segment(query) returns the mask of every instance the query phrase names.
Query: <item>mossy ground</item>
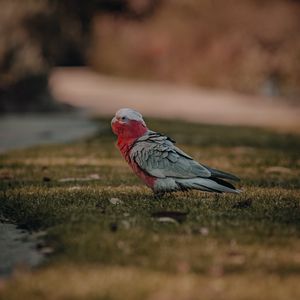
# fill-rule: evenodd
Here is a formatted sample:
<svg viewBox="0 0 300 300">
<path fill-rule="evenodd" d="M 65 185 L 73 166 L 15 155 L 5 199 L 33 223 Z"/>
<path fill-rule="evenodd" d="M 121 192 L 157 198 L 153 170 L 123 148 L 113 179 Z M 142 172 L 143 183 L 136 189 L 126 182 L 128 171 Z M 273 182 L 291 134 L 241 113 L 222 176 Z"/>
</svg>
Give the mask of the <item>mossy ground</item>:
<svg viewBox="0 0 300 300">
<path fill-rule="evenodd" d="M 201 299 L 295 299 L 300 296 L 300 196 L 299 189 L 300 141 L 299 136 L 276 133 L 260 129 L 189 124 L 183 122 L 152 120 L 148 122 L 153 130 L 164 132 L 176 140 L 178 145 L 196 159 L 208 165 L 239 175 L 243 179 L 239 185 L 243 192 L 239 195 L 219 195 L 200 192 L 177 193 L 158 199 L 136 178 L 121 157 L 114 145 L 115 138 L 111 133 L 108 120 L 98 120 L 103 125 L 97 136 L 67 145 L 39 146 L 24 150 L 12 151 L 1 156 L 0 215 L 32 231 L 47 230 L 45 241 L 54 251 L 37 271 L 19 273 L 0 286 L 0 299 Z M 174 211 L 185 213 L 186 217 L 180 222 L 162 222 L 153 216 L 153 212 Z M 110 202 L 111 198 L 118 198 L 116 205 Z M 92 174 L 99 174 L 99 179 L 90 178 Z M 69 178 L 78 178 L 75 182 Z"/>
</svg>

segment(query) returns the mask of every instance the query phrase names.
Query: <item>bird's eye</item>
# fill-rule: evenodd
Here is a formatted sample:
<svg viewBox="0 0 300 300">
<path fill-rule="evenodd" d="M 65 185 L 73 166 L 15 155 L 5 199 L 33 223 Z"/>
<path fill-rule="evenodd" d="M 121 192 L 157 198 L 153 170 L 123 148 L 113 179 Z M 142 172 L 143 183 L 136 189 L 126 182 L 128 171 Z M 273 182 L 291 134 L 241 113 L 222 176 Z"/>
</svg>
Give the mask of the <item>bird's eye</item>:
<svg viewBox="0 0 300 300">
<path fill-rule="evenodd" d="M 126 117 L 124 116 L 120 119 L 123 121 L 127 120 L 126 119 Z"/>
</svg>

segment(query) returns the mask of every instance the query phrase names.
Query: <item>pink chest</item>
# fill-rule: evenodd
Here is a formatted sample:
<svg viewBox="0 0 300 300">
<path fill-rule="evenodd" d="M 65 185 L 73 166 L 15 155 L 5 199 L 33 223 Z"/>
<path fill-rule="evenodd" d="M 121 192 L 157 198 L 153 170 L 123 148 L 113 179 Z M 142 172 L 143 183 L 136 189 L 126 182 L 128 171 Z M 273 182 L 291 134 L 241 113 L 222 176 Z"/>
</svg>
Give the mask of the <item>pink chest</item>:
<svg viewBox="0 0 300 300">
<path fill-rule="evenodd" d="M 155 183 L 156 179 L 155 177 L 151 176 L 146 173 L 134 162 L 128 162 L 131 167 L 136 174 L 137 174 L 148 187 L 153 188 Z"/>
<path fill-rule="evenodd" d="M 156 179 L 155 177 L 151 176 L 142 170 L 135 162 L 131 161 L 129 154 L 130 154 L 130 146 L 120 145 L 118 142 L 118 147 L 122 155 L 132 169 L 136 175 L 142 179 L 142 180 L 148 187 L 153 188 L 155 183 Z"/>
</svg>

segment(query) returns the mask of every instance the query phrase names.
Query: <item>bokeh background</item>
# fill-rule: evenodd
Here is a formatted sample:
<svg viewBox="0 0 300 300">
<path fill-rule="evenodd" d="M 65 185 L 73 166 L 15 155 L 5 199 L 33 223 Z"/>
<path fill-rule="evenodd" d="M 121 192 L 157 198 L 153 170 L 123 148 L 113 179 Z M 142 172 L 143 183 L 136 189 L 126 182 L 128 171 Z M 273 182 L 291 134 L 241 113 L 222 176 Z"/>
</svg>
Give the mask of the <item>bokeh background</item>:
<svg viewBox="0 0 300 300">
<path fill-rule="evenodd" d="M 110 115 L 120 107 L 131 107 L 139 110 L 146 116 L 177 118 L 205 123 L 261 126 L 292 131 L 299 130 L 300 78 L 300 2 L 295 0 L 230 0 L 226 1 L 208 0 L 96 0 L 89 1 L 52 0 L 1 0 L 0 23 L 0 114 L 55 112 L 72 112 L 76 106 L 98 115 Z M 1 126 L 2 132 L 17 126 L 16 120 L 7 121 Z"/>
<path fill-rule="evenodd" d="M 300 1 L 294 0 L 9 0 L 0 0 L 0 299 L 16 300 L 23 299 L 130 299 L 173 300 L 200 299 L 300 299 L 299 281 L 300 273 L 300 155 Z M 122 107 L 130 107 L 140 111 L 151 129 L 163 133 L 177 141 L 177 145 L 196 160 L 209 166 L 242 177 L 236 185 L 243 193 L 222 195 L 192 191 L 154 199 L 152 194 L 132 172 L 115 147 L 116 138 L 111 132 L 110 121 L 116 110 Z"/>
</svg>

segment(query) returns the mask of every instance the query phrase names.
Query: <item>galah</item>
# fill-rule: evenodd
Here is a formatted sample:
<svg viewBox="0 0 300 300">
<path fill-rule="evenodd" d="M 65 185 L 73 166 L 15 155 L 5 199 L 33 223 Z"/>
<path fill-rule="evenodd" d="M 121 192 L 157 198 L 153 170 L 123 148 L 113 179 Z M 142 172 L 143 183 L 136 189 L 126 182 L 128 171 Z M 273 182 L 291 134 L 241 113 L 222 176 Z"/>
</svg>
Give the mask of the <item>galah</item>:
<svg viewBox="0 0 300 300">
<path fill-rule="evenodd" d="M 160 133 L 149 130 L 141 114 L 133 109 L 124 108 L 117 111 L 111 122 L 113 132 L 117 135 L 117 146 L 123 157 L 137 175 L 156 194 L 164 194 L 165 192 L 184 191 L 191 189 L 221 193 L 225 192 L 236 193 L 241 192 L 226 180 L 238 181 L 239 178 L 231 174 L 211 168 L 199 163 L 187 154 L 174 145 L 175 141 Z"/>
</svg>

